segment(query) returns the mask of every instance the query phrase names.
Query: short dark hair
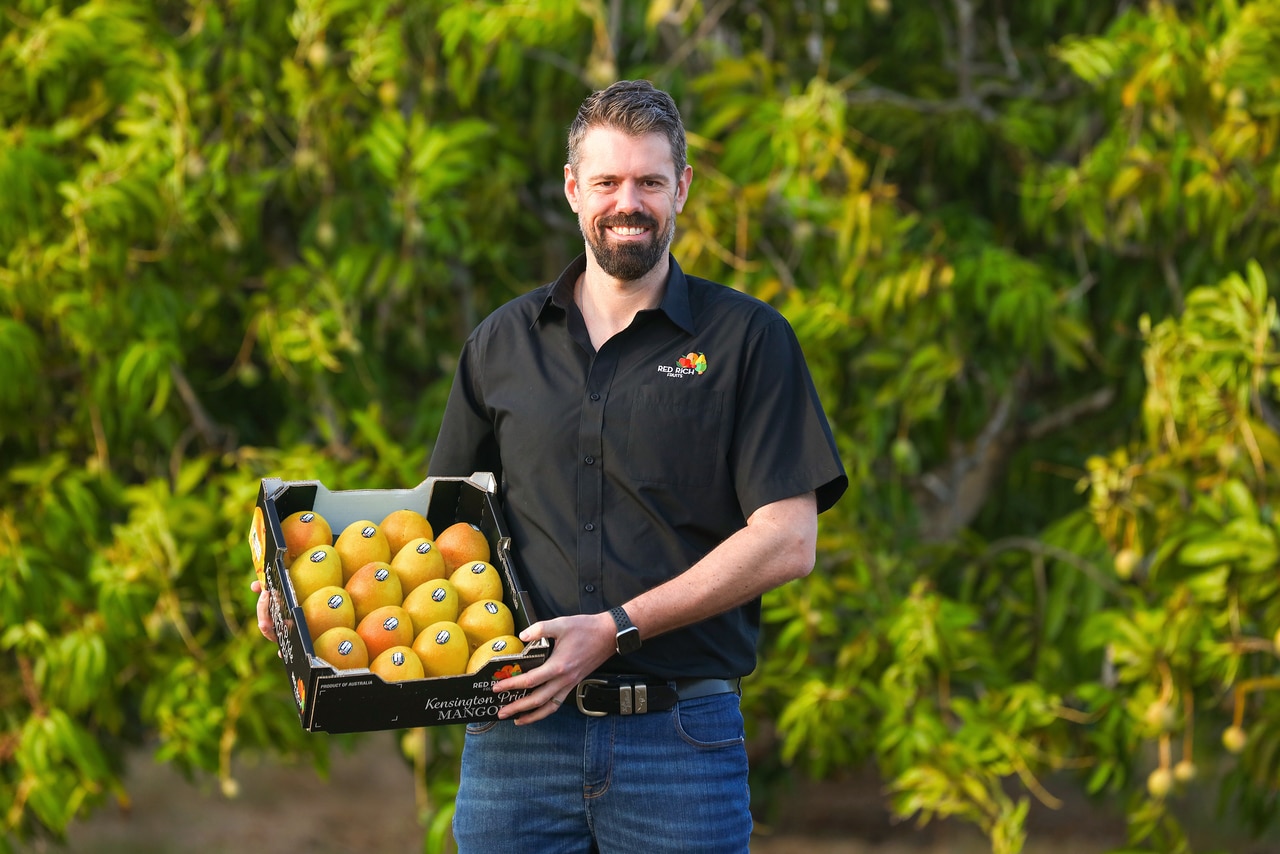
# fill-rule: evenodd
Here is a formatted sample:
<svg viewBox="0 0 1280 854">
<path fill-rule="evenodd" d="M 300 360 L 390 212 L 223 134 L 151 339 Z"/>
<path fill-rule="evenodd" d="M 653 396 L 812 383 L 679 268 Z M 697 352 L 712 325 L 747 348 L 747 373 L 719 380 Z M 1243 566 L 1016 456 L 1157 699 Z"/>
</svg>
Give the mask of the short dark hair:
<svg viewBox="0 0 1280 854">
<path fill-rule="evenodd" d="M 579 160 L 581 142 L 589 129 L 596 127 L 609 127 L 633 136 L 660 133 L 666 136 L 670 144 L 677 180 L 683 172 L 687 162 L 687 146 L 685 132 L 679 112 L 672 97 L 646 80 L 625 80 L 616 82 L 604 89 L 595 92 L 584 100 L 568 132 L 567 147 L 568 164 L 576 176 Z"/>
</svg>

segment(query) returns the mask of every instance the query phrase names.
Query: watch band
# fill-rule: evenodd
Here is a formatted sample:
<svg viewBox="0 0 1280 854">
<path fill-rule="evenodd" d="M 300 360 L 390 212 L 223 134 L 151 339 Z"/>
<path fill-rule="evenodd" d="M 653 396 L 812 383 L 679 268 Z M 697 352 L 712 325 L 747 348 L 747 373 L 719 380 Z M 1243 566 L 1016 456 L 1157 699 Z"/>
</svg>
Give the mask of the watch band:
<svg viewBox="0 0 1280 854">
<path fill-rule="evenodd" d="M 610 614 L 615 623 L 618 633 L 630 628 L 634 628 L 634 625 L 623 607 L 619 606 L 611 609 Z"/>
<path fill-rule="evenodd" d="M 640 631 L 632 622 L 624 608 L 616 607 L 610 610 L 610 614 L 615 623 L 617 630 L 615 636 L 615 648 L 617 653 L 621 655 L 627 655 L 638 651 L 641 646 Z"/>
</svg>

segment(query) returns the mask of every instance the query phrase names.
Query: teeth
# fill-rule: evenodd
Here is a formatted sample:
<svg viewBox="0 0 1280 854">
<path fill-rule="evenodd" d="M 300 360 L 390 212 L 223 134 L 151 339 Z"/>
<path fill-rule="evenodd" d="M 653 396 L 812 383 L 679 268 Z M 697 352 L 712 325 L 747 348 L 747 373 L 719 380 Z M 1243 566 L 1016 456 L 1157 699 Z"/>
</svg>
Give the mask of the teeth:
<svg viewBox="0 0 1280 854">
<path fill-rule="evenodd" d="M 639 227 L 614 227 L 613 232 L 624 235 L 639 235 L 645 233 L 646 229 Z"/>
</svg>

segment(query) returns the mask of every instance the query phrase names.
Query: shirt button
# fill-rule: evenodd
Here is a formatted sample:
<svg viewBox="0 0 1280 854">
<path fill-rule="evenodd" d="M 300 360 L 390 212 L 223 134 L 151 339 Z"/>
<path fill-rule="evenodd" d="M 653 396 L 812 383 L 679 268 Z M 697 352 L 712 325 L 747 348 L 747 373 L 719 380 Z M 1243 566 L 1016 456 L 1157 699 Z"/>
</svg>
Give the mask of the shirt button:
<svg viewBox="0 0 1280 854">
<path fill-rule="evenodd" d="M 588 593 L 594 593 L 595 589 L 593 584 L 587 583 L 589 584 L 584 585 L 584 591 Z"/>
<path fill-rule="evenodd" d="M 593 456 L 588 455 L 584 459 L 585 464 L 590 465 L 594 464 L 595 460 Z"/>
<path fill-rule="evenodd" d="M 597 401 L 600 399 L 600 395 L 597 393 L 591 393 L 589 397 L 593 401 Z"/>
<path fill-rule="evenodd" d="M 584 530 L 589 532 L 593 531 L 595 527 L 593 523 L 588 522 L 584 526 Z"/>
</svg>

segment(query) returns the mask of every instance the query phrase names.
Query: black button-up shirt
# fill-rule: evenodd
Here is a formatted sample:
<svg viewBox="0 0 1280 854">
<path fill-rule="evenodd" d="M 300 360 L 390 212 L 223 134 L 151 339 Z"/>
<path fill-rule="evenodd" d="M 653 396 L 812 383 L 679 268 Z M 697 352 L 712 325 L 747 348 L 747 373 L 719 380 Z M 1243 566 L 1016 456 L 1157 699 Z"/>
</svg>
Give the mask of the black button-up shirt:
<svg viewBox="0 0 1280 854">
<path fill-rule="evenodd" d="M 661 305 L 638 313 L 631 324 L 595 350 L 572 293 L 586 261 L 580 256 L 558 279 L 504 305 L 482 322 L 465 343 L 429 470 L 430 476 L 465 476 L 480 470 L 496 473 L 518 567 L 538 618 L 604 611 L 678 575 L 742 526 L 753 511 L 775 501 L 816 490 L 819 512 L 831 506 L 847 487 L 847 478 L 797 340 L 785 318 L 768 304 L 726 286 L 684 274 L 673 258 Z M 754 669 L 761 603 L 757 602 L 645 641 L 640 652 L 610 661 L 605 669 L 666 677 L 739 677 Z"/>
</svg>

